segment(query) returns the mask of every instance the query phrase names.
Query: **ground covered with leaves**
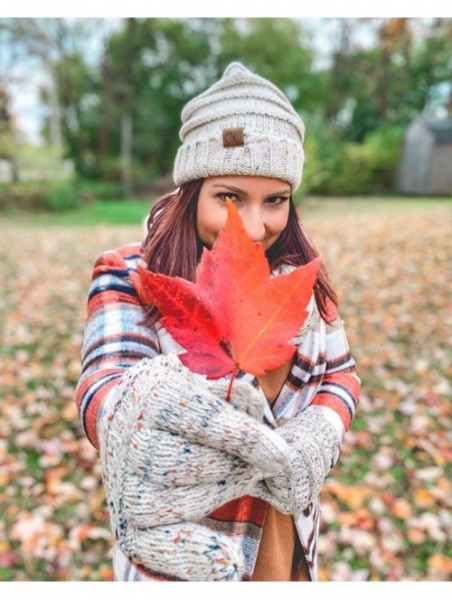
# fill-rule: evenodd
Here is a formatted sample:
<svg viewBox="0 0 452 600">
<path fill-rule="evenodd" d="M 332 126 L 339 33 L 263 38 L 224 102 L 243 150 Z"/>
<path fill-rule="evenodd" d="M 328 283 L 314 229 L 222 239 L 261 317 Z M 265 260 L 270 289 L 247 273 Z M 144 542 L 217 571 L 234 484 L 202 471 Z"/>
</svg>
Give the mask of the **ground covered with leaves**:
<svg viewBox="0 0 452 600">
<path fill-rule="evenodd" d="M 307 201 L 301 213 L 307 231 L 321 253 L 342 301 L 341 312 L 363 384 L 360 408 L 343 445 L 342 457 L 328 478 L 322 493 L 322 519 L 319 549 L 320 579 L 337 581 L 447 581 L 452 575 L 451 533 L 452 529 L 450 471 L 451 457 L 451 335 L 450 258 L 452 254 L 450 230 L 452 203 L 440 202 L 353 200 L 311 200 Z M 74 389 L 80 372 L 79 357 L 85 313 L 85 300 L 93 261 L 102 250 L 140 239 L 142 226 L 53 227 L 2 219 L 0 246 L 2 281 L 0 312 L 1 341 L 0 398 L 0 581 L 109 581 L 112 577 L 109 553 L 111 539 L 96 453 L 82 434 L 75 408 Z"/>
</svg>

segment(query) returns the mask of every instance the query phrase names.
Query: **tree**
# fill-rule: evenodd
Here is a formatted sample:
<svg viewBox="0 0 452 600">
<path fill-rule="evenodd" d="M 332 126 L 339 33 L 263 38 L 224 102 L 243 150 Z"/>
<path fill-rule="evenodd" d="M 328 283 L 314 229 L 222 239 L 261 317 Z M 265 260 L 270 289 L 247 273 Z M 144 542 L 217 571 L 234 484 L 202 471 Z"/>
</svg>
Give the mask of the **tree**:
<svg viewBox="0 0 452 600">
<path fill-rule="evenodd" d="M 102 118 L 101 134 L 98 139 L 99 167 L 103 177 L 118 177 L 118 165 L 114 157 L 120 154 L 125 131 L 118 126 L 122 121 L 121 110 L 126 98 L 130 104 L 128 134 L 134 159 L 134 178 L 170 173 L 179 142 L 180 114 L 186 102 L 216 80 L 230 61 L 239 60 L 271 80 L 285 91 L 296 107 L 306 111 L 319 106 L 320 80 L 312 70 L 312 51 L 303 45 L 303 32 L 299 23 L 289 19 L 135 19 L 125 21 L 123 28 L 111 35 L 107 42 L 102 62 L 101 107 Z"/>
<path fill-rule="evenodd" d="M 178 132 L 180 125 L 180 112 L 190 97 L 202 89 L 206 83 L 208 66 L 209 45 L 207 33 L 202 29 L 200 21 L 194 19 L 186 22 L 175 19 L 130 19 L 124 28 L 111 35 L 106 45 L 102 65 L 102 93 L 100 109 L 103 115 L 101 140 L 103 153 L 99 158 L 99 169 L 104 177 L 116 176 L 115 158 L 121 151 L 123 137 L 120 130 L 121 112 L 127 102 L 130 123 L 129 136 L 134 162 L 134 178 L 163 174 L 170 171 L 178 143 Z"/>
<path fill-rule="evenodd" d="M 218 54 L 218 74 L 219 76 L 228 63 L 234 60 L 244 63 L 249 68 L 275 83 L 289 97 L 295 108 L 301 112 L 315 112 L 318 108 L 324 93 L 322 78 L 313 69 L 314 52 L 310 46 L 309 36 L 299 21 L 286 18 L 254 18 L 250 19 L 225 19 L 220 21 L 218 38 L 220 47 Z"/>
<path fill-rule="evenodd" d="M 248 18 L 136 19 L 119 19 L 116 28 L 108 28 L 108 20 L 90 19 L 2 19 L 16 49 L 49 74 L 49 83 L 42 88 L 42 100 L 49 110 L 44 129 L 46 139 L 63 147 L 67 157 L 71 157 L 80 176 L 120 183 L 125 195 L 129 195 L 156 177 L 169 176 L 179 143 L 180 113 L 187 101 L 218 79 L 229 62 L 237 60 L 273 82 L 284 91 L 306 122 L 313 124 L 309 136 L 324 129 L 326 138 L 361 145 L 382 127 L 401 128 L 422 110 L 433 86 L 450 79 L 450 57 L 452 53 L 452 32 L 450 19 L 329 19 L 321 22 L 331 28 L 330 64 L 317 67 L 315 40 L 303 20 L 284 18 Z M 0 72 L 4 93 L 9 94 L 9 88 Z M 388 133 L 388 139 L 397 139 Z M 96 41 L 97 51 L 92 51 Z"/>
<path fill-rule="evenodd" d="M 97 114 L 92 110 L 95 106 L 99 79 L 96 61 L 89 62 L 90 52 L 94 41 L 102 31 L 102 22 L 98 19 L 18 19 L 3 19 L 3 25 L 9 34 L 11 43 L 21 51 L 21 61 L 25 69 L 35 68 L 47 75 L 47 82 L 41 85 L 40 94 L 42 103 L 48 108 L 48 115 L 44 122 L 42 132 L 49 144 L 58 151 L 60 155 L 71 158 L 78 173 L 84 176 L 89 175 L 92 170 L 90 163 L 91 142 L 89 138 L 90 128 L 96 120 Z"/>
<path fill-rule="evenodd" d="M 12 100 L 13 88 L 20 89 L 23 82 L 23 78 L 20 74 L 17 68 L 17 64 L 23 57 L 23 49 L 17 41 L 11 31 L 9 19 L 0 19 L 0 134 L 0 158 L 9 161 L 11 168 L 11 177 L 14 182 L 18 182 L 20 178 L 20 172 L 19 155 L 21 143 L 22 142 L 20 129 L 14 117 L 12 107 Z"/>
<path fill-rule="evenodd" d="M 11 164 L 11 178 L 14 183 L 19 182 L 19 169 L 17 155 L 17 129 L 14 125 L 14 122 L 9 108 L 10 100 L 8 93 L 0 80 L 0 159 L 5 159 Z"/>
<path fill-rule="evenodd" d="M 436 85 L 448 82 L 452 85 L 452 68 L 451 64 L 452 48 L 452 19 L 437 18 L 432 20 L 430 25 L 424 29 L 423 41 L 413 48 L 410 64 L 409 104 L 415 110 L 420 111 L 425 107 L 432 89 Z"/>
</svg>

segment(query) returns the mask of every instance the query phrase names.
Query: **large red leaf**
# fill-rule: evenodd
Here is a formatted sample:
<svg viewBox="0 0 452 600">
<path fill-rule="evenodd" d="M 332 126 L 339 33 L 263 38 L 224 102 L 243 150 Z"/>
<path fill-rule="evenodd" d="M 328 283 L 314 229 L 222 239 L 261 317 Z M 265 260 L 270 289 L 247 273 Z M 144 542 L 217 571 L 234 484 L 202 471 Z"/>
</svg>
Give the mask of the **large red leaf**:
<svg viewBox="0 0 452 600">
<path fill-rule="evenodd" d="M 296 347 L 289 342 L 299 331 L 307 315 L 306 307 L 310 299 L 320 266 L 319 258 L 284 275 L 272 278 L 262 244 L 254 244 L 247 234 L 240 217 L 232 202 L 228 201 L 228 219 L 225 227 L 220 233 L 211 250 L 203 250 L 196 283 L 155 273 L 141 268 L 133 281 L 143 304 L 155 304 L 162 315 L 161 323 L 173 337 L 187 352 L 179 356 L 181 361 L 193 371 L 211 378 L 218 378 L 239 369 L 257 376 L 286 363 L 294 354 Z"/>
</svg>

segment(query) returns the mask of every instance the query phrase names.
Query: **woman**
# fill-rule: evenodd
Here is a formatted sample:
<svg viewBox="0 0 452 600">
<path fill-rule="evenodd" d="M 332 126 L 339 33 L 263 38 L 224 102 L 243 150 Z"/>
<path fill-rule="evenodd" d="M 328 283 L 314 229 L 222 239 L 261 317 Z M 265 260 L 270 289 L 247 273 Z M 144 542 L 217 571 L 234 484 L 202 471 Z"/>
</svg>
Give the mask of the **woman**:
<svg viewBox="0 0 452 600">
<path fill-rule="evenodd" d="M 160 325 L 157 308 L 142 306 L 132 280 L 139 263 L 154 271 L 194 280 L 203 247 L 211 247 L 226 221 L 226 197 L 234 202 L 252 241 L 262 243 L 274 275 L 308 262 L 317 255 L 300 226 L 291 197 L 302 180 L 304 124 L 280 89 L 237 63 L 231 63 L 220 80 L 187 104 L 182 113 L 181 144 L 173 167 L 177 190 L 161 198 L 150 213 L 145 241 L 102 254 L 95 265 L 88 303 L 88 318 L 83 347 L 83 370 L 77 390 L 78 409 L 88 438 L 100 451 L 102 472 L 115 539 L 114 566 L 116 580 L 202 580 L 315 581 L 320 489 L 327 474 L 338 458 L 340 445 L 353 417 L 358 400 L 360 384 L 336 308 L 337 300 L 322 267 L 308 308 L 308 318 L 294 343 L 298 348 L 291 362 L 258 378 L 242 372 L 234 384 L 231 403 L 225 402 L 227 380 L 209 381 L 183 367 L 177 357 L 180 347 Z"/>
</svg>

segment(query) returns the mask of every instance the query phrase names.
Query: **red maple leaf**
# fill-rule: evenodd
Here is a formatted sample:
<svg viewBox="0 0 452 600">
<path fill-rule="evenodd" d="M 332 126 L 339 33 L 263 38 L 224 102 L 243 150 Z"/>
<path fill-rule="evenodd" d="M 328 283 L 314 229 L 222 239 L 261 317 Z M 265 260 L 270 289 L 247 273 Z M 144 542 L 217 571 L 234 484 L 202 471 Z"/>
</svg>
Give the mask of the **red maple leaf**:
<svg viewBox="0 0 452 600">
<path fill-rule="evenodd" d="M 307 316 L 306 306 L 310 300 L 321 262 L 318 258 L 285 274 L 272 277 L 262 244 L 254 244 L 247 234 L 237 210 L 228 199 L 228 218 L 225 227 L 219 234 L 211 250 L 204 249 L 201 259 L 196 284 L 184 279 L 151 272 L 141 267 L 133 278 L 140 300 L 145 304 L 155 304 L 162 315 L 160 323 L 187 352 L 180 355 L 180 360 L 192 371 L 214 379 L 233 373 L 232 380 L 238 369 L 259 376 L 286 363 L 294 355 L 296 348 L 290 341 L 299 331 Z"/>
</svg>

